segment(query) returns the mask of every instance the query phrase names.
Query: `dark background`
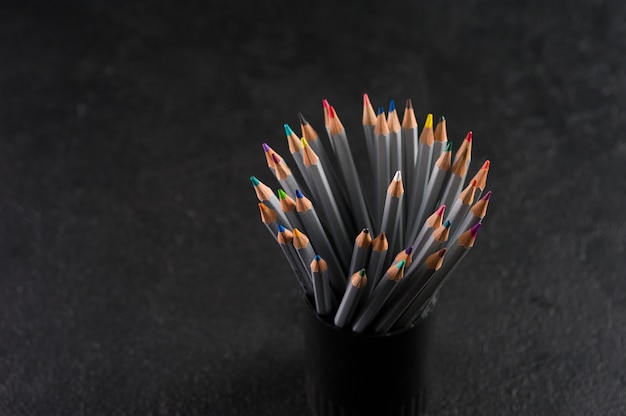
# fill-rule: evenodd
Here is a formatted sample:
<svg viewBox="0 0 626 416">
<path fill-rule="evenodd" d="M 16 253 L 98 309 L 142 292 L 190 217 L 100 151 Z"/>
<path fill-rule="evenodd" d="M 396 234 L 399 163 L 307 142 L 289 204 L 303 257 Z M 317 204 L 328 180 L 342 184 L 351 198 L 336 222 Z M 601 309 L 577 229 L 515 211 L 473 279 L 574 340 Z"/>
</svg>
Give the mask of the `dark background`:
<svg viewBox="0 0 626 416">
<path fill-rule="evenodd" d="M 504 2 L 487 0 L 458 2 L 358 1 L 336 2 L 99 2 L 2 3 L 0 20 L 0 413 L 8 415 L 140 414 L 153 415 L 302 415 L 307 411 L 303 387 L 303 304 L 286 262 L 261 223 L 248 177 L 252 174 L 276 188 L 259 145 L 265 141 L 287 157 L 283 122 L 297 129 L 299 110 L 323 134 L 321 99 L 326 98 L 337 108 L 357 154 L 362 154 L 361 95 L 367 91 L 376 106 L 413 99 L 420 125 L 428 112 L 446 115 L 450 139 L 459 142 L 469 129 L 474 131 L 473 173 L 487 157 L 493 162 L 487 185 L 494 195 L 474 250 L 442 293 L 432 340 L 434 373 L 428 409 L 430 415 L 626 415 L 626 348 L 625 207 L 626 3 L 618 1 Z"/>
</svg>

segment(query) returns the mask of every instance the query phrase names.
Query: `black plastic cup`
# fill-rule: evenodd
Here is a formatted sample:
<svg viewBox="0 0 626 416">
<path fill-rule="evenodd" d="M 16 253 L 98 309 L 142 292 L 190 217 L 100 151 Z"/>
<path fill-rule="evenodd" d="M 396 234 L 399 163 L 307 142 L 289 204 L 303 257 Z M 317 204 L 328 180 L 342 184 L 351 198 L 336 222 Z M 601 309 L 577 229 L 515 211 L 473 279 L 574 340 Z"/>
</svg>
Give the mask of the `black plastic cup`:
<svg viewBox="0 0 626 416">
<path fill-rule="evenodd" d="M 425 410 L 428 376 L 428 347 L 432 314 L 408 328 L 386 335 L 355 333 L 347 329 L 341 329 L 319 317 L 310 306 L 305 317 L 306 387 L 308 402 L 314 416 L 413 416 L 422 415 Z"/>
</svg>

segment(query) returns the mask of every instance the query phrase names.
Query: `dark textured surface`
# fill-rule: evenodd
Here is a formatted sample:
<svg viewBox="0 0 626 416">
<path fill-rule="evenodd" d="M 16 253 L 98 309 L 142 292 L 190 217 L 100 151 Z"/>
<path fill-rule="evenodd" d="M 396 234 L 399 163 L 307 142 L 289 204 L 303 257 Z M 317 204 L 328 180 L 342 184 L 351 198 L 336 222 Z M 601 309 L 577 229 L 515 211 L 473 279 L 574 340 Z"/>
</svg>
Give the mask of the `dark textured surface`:
<svg viewBox="0 0 626 416">
<path fill-rule="evenodd" d="M 488 185 L 495 195 L 475 249 L 442 293 L 433 339 L 435 371 L 428 410 L 430 415 L 626 415 L 626 352 L 625 205 L 626 5 L 621 1 L 517 2 L 480 1 L 423 3 L 377 2 L 255 3 L 254 9 L 232 2 L 181 3 L 173 2 L 58 2 L 54 5 L 4 4 L 0 10 L 0 375 L 0 413 L 8 415 L 101 414 L 306 415 L 303 370 L 302 302 L 287 266 L 260 221 L 248 176 L 254 174 L 274 187 L 259 146 L 264 140 L 286 155 L 282 123 L 296 124 L 299 110 L 322 132 L 320 100 L 327 97 L 337 108 L 353 141 L 360 144 L 361 93 L 368 92 L 377 106 L 412 97 L 421 124 L 426 112 L 447 115 L 450 138 L 458 141 L 470 128 L 475 134 L 473 172 L 486 157 L 493 160 Z"/>
</svg>

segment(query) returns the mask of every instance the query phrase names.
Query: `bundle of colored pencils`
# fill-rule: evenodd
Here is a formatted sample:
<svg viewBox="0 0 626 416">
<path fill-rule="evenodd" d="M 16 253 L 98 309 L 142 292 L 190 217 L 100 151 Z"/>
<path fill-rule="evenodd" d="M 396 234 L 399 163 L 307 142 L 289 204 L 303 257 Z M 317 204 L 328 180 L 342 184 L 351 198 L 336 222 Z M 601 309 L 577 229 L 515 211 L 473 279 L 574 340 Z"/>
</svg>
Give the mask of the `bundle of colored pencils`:
<svg viewBox="0 0 626 416">
<path fill-rule="evenodd" d="M 375 113 L 368 95 L 363 95 L 363 128 L 373 182 L 374 204 L 368 204 L 345 130 L 333 106 L 323 100 L 324 118 L 328 140 L 325 144 L 300 113 L 301 138 L 286 123 L 284 127 L 292 159 L 298 169 L 298 178 L 279 154 L 266 143 L 262 145 L 268 166 L 280 185 L 276 193 L 254 176 L 250 178 L 258 199 L 262 221 L 280 246 L 303 291 L 320 316 L 337 326 L 357 332 L 389 333 L 409 326 L 429 313 L 444 282 L 473 246 L 492 193 L 484 193 L 490 162 L 486 161 L 465 185 L 471 157 L 472 132 L 467 133 L 453 158 L 444 116 L 433 126 L 433 114 L 428 114 L 420 134 L 411 100 L 407 100 L 401 123 L 393 99 L 387 113 L 381 108 Z"/>
</svg>

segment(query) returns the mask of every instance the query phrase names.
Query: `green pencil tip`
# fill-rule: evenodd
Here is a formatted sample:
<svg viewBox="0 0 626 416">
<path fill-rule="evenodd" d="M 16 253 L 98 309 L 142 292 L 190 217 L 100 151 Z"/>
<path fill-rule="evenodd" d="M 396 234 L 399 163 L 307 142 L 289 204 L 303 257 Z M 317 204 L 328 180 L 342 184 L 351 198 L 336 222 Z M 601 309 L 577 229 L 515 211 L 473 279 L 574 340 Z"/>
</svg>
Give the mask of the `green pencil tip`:
<svg viewBox="0 0 626 416">
<path fill-rule="evenodd" d="M 286 198 L 287 196 L 283 189 L 278 189 L 277 191 L 278 195 L 278 198 L 281 199 L 281 200 Z"/>
<path fill-rule="evenodd" d="M 453 144 L 452 140 L 451 142 L 450 140 L 446 146 L 445 151 L 452 151 Z"/>
<path fill-rule="evenodd" d="M 250 180 L 252 183 L 252 185 L 256 187 L 257 186 L 261 183 L 260 182 L 255 176 L 251 176 L 250 179 Z"/>
<path fill-rule="evenodd" d="M 366 271 L 364 268 L 360 270 L 359 273 L 360 276 L 364 276 L 366 272 Z"/>
<path fill-rule="evenodd" d="M 398 262 L 397 266 L 396 266 L 398 269 L 402 269 L 405 265 L 405 260 L 400 260 L 402 261 Z"/>
</svg>

